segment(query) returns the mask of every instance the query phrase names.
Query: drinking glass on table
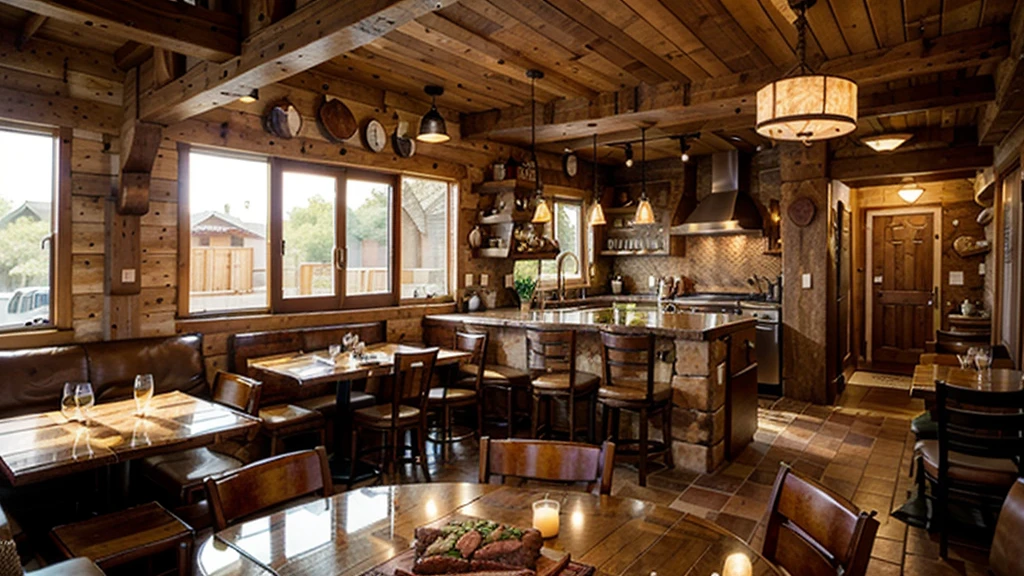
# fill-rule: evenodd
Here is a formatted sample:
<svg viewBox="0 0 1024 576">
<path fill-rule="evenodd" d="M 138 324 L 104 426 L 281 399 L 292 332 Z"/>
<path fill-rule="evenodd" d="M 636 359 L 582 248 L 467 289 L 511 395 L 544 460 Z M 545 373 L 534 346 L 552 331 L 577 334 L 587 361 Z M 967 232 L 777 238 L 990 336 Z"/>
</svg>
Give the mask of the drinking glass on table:
<svg viewBox="0 0 1024 576">
<path fill-rule="evenodd" d="M 88 423 L 91 410 L 95 403 L 95 399 L 93 389 L 90 383 L 85 382 L 76 384 L 75 391 L 75 403 L 84 423 Z"/>
<path fill-rule="evenodd" d="M 134 398 L 136 406 L 136 416 L 145 417 L 145 412 L 154 394 L 154 380 L 152 374 L 142 374 L 136 376 L 134 383 Z"/>
<path fill-rule="evenodd" d="M 75 394 L 76 384 L 68 382 L 64 384 L 60 407 L 61 414 L 65 417 L 68 422 L 72 422 L 77 421 L 80 417 L 77 406 Z"/>
<path fill-rule="evenodd" d="M 342 352 L 342 346 L 339 344 L 331 344 L 328 348 L 328 353 L 329 357 L 333 360 L 337 358 Z"/>
<path fill-rule="evenodd" d="M 986 371 L 991 367 L 992 359 L 991 349 L 987 348 L 979 348 L 977 353 L 974 357 L 975 365 L 978 371 Z"/>
</svg>

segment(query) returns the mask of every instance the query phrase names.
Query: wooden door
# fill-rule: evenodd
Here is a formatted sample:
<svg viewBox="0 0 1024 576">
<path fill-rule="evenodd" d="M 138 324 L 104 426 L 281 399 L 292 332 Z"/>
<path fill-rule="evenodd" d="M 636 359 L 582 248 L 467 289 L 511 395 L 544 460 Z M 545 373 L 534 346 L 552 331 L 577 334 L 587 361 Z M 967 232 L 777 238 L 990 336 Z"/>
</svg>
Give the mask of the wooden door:
<svg viewBox="0 0 1024 576">
<path fill-rule="evenodd" d="M 935 223 L 931 213 L 874 216 L 872 238 L 872 327 L 872 363 L 876 368 L 897 368 L 916 365 L 926 342 L 934 338 L 935 268 Z"/>
</svg>

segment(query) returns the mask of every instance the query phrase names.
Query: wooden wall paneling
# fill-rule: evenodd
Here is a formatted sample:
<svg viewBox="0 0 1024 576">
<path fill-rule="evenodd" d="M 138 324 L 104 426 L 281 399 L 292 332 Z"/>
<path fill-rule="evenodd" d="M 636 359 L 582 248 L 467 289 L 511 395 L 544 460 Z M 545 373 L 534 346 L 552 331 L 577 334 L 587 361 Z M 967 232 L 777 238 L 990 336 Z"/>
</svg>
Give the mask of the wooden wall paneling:
<svg viewBox="0 0 1024 576">
<path fill-rule="evenodd" d="M 137 296 L 131 295 L 121 295 L 111 294 L 106 297 L 106 305 L 103 340 L 122 340 L 140 337 L 141 333 L 140 316 L 137 308 L 138 304 Z"/>
<path fill-rule="evenodd" d="M 73 254 L 72 267 L 73 282 L 72 291 L 73 296 L 81 294 L 104 294 L 104 263 L 103 258 L 97 255 L 81 254 Z"/>
<path fill-rule="evenodd" d="M 142 262 L 140 220 L 139 216 L 119 213 L 113 203 L 108 203 L 106 231 L 107 279 L 108 295 L 137 295 L 141 289 L 141 266 Z M 134 309 L 128 306 L 122 306 L 121 311 Z"/>
<path fill-rule="evenodd" d="M 190 263 L 191 241 L 191 220 L 189 208 L 189 145 L 178 140 L 177 147 L 178 156 L 177 205 L 177 286 L 181 287 L 181 291 L 177 293 L 176 301 L 177 305 L 177 317 L 184 318 L 189 315 Z"/>
<path fill-rule="evenodd" d="M 78 127 L 110 134 L 116 134 L 120 123 L 120 108 L 101 103 L 67 97 L 30 94 L 0 86 L 0 108 L 6 118 L 38 124 L 55 126 Z"/>
<path fill-rule="evenodd" d="M 66 70 L 115 82 L 122 82 L 124 74 L 116 65 L 113 56 L 100 50 L 83 48 L 35 37 L 26 45 L 24 50 L 19 50 L 16 45 L 16 33 L 0 28 L 0 66 L 57 79 L 64 79 Z"/>
<path fill-rule="evenodd" d="M 73 189 L 71 163 L 73 140 L 73 131 L 69 128 L 61 128 L 58 132 L 58 152 L 56 208 L 53 215 L 53 228 L 56 236 L 51 239 L 51 249 L 55 257 L 51 259 L 51 274 L 55 293 L 52 299 L 55 304 L 52 314 L 53 324 L 59 329 L 68 329 L 73 327 L 72 278 L 72 262 L 74 233 L 72 219 L 72 193 Z"/>
</svg>

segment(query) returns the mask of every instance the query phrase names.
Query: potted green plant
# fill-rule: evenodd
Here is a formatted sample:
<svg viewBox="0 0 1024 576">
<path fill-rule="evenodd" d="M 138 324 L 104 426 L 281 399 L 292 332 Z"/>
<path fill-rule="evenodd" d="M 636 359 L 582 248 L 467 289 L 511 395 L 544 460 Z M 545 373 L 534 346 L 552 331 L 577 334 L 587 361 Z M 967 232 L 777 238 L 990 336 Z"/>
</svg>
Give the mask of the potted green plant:
<svg viewBox="0 0 1024 576">
<path fill-rule="evenodd" d="M 536 289 L 538 280 L 528 275 L 516 272 L 514 279 L 514 288 L 519 299 L 521 311 L 528 311 L 530 308 L 531 300 Z"/>
</svg>

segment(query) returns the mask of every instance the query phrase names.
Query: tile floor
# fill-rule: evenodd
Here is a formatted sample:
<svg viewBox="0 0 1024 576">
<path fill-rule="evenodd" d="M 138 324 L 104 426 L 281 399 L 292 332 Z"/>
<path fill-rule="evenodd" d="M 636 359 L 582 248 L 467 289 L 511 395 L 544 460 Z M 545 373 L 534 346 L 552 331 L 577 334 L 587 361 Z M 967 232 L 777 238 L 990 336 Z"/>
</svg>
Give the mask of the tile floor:
<svg viewBox="0 0 1024 576">
<path fill-rule="evenodd" d="M 825 407 L 785 399 L 761 402 L 759 429 L 754 441 L 735 462 L 714 474 L 700 474 L 679 470 L 661 470 L 649 476 L 647 488 L 638 486 L 636 472 L 625 466 L 616 467 L 612 494 L 656 502 L 713 520 L 759 549 L 763 540 L 766 503 L 781 460 L 851 499 L 862 508 L 876 510 L 881 523 L 868 572 L 871 576 L 906 575 L 911 576 L 978 575 L 987 574 L 987 551 L 952 545 L 949 562 L 939 561 L 938 542 L 922 529 L 910 528 L 887 514 L 904 502 L 914 483 L 907 473 L 915 439 L 909 430 L 910 419 L 924 409 L 921 401 L 911 399 L 905 391 L 882 388 L 849 386 L 835 407 Z M 446 464 L 434 460 L 434 481 L 476 481 L 478 459 L 470 441 L 454 449 Z M 403 481 L 419 481 L 410 476 Z"/>
</svg>

